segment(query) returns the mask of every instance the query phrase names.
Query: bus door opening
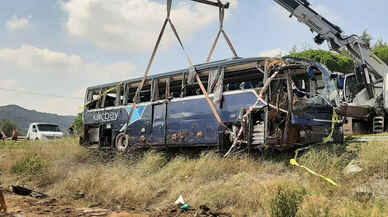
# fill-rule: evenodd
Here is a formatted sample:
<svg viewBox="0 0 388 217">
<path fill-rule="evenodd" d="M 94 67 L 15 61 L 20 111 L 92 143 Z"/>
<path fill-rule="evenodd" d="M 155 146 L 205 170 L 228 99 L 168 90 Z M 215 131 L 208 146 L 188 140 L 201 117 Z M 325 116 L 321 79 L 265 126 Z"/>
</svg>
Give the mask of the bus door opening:
<svg viewBox="0 0 388 217">
<path fill-rule="evenodd" d="M 166 145 L 167 116 L 167 103 L 170 96 L 170 78 L 161 80 L 157 79 L 152 81 L 152 94 L 151 99 L 152 103 L 152 131 L 151 135 L 152 135 L 151 143 L 154 145 Z"/>
</svg>

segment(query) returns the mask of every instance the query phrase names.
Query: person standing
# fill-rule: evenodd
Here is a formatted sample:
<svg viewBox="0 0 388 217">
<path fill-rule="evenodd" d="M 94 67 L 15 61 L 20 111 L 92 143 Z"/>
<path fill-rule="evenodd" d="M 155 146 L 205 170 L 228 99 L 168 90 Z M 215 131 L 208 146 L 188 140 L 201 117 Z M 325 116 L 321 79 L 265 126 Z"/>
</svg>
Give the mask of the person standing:
<svg viewBox="0 0 388 217">
<path fill-rule="evenodd" d="M 18 133 L 17 129 L 14 129 L 12 135 L 12 139 L 13 141 L 17 141 L 18 137 Z"/>
<path fill-rule="evenodd" d="M 68 128 L 68 131 L 70 136 L 74 136 L 74 125 L 70 125 L 72 126 Z"/>
<path fill-rule="evenodd" d="M 0 131 L 0 141 L 1 139 L 4 143 L 7 137 L 5 133 L 1 130 Z"/>
</svg>

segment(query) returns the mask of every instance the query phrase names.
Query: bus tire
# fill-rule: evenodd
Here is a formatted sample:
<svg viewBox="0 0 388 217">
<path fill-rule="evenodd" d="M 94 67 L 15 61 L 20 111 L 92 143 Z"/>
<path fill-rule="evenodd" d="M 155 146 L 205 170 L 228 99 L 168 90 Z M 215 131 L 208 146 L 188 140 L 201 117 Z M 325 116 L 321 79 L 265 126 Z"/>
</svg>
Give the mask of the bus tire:
<svg viewBox="0 0 388 217">
<path fill-rule="evenodd" d="M 130 142 L 129 136 L 128 135 L 124 133 L 121 133 L 116 136 L 115 145 L 116 152 L 123 153 L 127 152 L 130 146 L 129 142 Z"/>
</svg>

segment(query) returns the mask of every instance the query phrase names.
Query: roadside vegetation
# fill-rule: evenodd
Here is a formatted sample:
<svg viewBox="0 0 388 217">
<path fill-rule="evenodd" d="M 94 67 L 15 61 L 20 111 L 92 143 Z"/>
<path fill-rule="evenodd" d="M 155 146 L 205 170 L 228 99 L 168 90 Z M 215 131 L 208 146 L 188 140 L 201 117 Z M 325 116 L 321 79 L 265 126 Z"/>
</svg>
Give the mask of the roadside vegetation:
<svg viewBox="0 0 388 217">
<path fill-rule="evenodd" d="M 10 121 L 6 119 L 1 119 L 0 122 L 0 135 L 2 131 L 5 135 L 2 135 L 8 137 L 12 136 L 12 133 L 14 129 L 17 129 L 16 125 Z M 1 141 L 2 138 L 0 138 Z M 1 134 L 0 136 L 1 137 Z"/>
<path fill-rule="evenodd" d="M 289 52 L 289 56 L 294 57 L 301 58 L 305 58 L 313 61 L 322 63 L 326 66 L 333 72 L 340 72 L 345 74 L 354 72 L 354 63 L 352 59 L 346 56 L 330 51 L 318 49 L 314 49 L 308 46 L 298 49 L 295 45 Z M 367 44 L 374 54 L 378 56 L 381 60 L 388 64 L 388 43 L 382 40 L 383 39 L 378 39 L 374 41 L 372 36 L 365 30 L 360 36 L 363 41 Z"/>
<path fill-rule="evenodd" d="M 152 210 L 171 206 L 180 194 L 190 206 L 195 207 L 202 205 L 237 216 L 307 217 L 314 216 L 331 217 L 388 216 L 388 146 L 381 142 L 376 142 L 346 145 L 333 145 L 319 146 L 302 152 L 297 160 L 301 164 L 334 180 L 339 186 L 334 186 L 300 168 L 291 166 L 288 161 L 293 157 L 293 153 L 277 153 L 273 152 L 255 156 L 240 155 L 225 159 L 215 153 L 207 153 L 199 156 L 173 155 L 162 152 L 150 152 L 134 157 L 116 156 L 108 160 L 100 155 L 86 150 L 78 145 L 74 139 L 63 139 L 65 140 L 32 142 L 25 141 L 0 143 L 0 170 L 3 174 L 0 180 L 3 188 L 12 185 L 22 185 L 47 194 L 53 197 L 82 206 L 95 206 L 118 209 Z M 343 170 L 354 158 L 362 169 L 359 173 L 344 175 Z"/>
</svg>

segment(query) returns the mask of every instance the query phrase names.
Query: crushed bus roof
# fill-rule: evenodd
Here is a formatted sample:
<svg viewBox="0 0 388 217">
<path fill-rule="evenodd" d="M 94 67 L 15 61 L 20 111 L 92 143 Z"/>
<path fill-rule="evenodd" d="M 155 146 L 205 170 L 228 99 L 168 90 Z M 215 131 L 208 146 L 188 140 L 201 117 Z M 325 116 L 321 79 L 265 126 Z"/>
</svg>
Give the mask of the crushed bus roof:
<svg viewBox="0 0 388 217">
<path fill-rule="evenodd" d="M 227 59 L 206 63 L 195 65 L 196 70 L 198 71 L 202 71 L 222 66 L 224 67 L 244 64 L 254 62 L 261 61 L 269 58 L 267 57 L 253 57 L 249 58 L 237 58 Z M 106 88 L 119 85 L 121 83 L 134 83 L 142 81 L 142 77 L 137 77 L 139 78 L 130 79 L 122 81 L 109 83 L 108 84 L 104 84 L 88 87 L 87 90 L 93 90 L 97 89 Z M 163 73 L 160 73 L 148 76 L 147 80 L 150 80 L 159 78 L 163 78 L 167 77 L 181 74 L 188 71 L 188 68 L 184 69 Z"/>
</svg>

